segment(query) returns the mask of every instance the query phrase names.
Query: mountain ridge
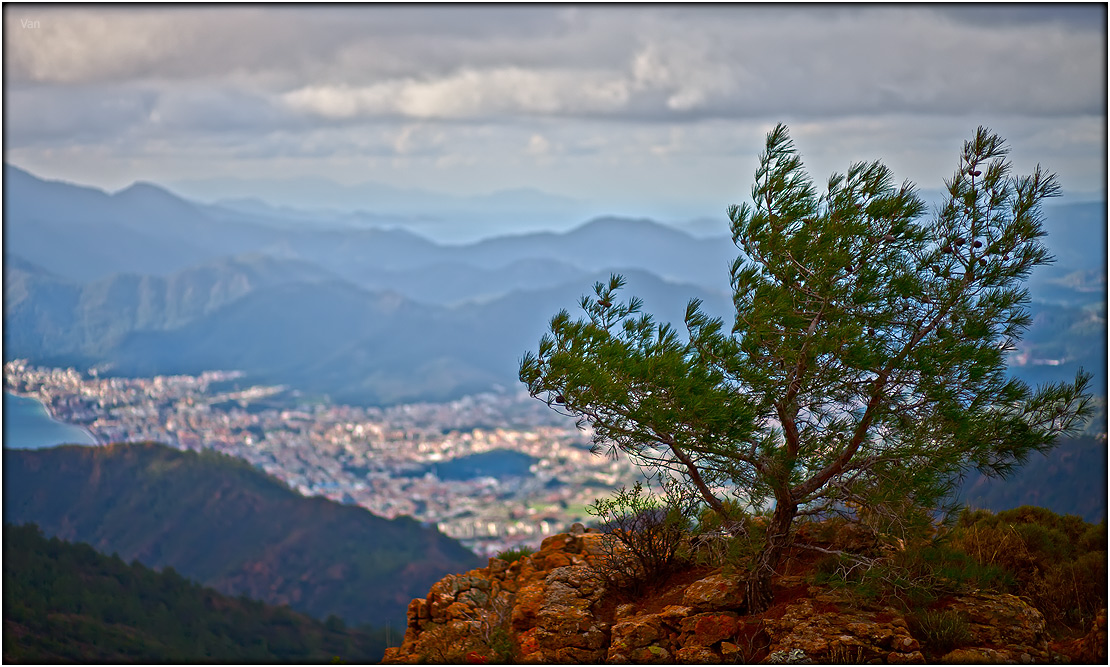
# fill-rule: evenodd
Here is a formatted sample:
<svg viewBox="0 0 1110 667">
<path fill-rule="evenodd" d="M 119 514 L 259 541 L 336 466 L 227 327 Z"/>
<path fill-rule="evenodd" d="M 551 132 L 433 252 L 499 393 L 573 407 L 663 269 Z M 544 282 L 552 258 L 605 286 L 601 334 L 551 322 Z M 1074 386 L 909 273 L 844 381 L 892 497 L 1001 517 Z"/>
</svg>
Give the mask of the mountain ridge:
<svg viewBox="0 0 1110 667">
<path fill-rule="evenodd" d="M 656 277 L 631 282 L 624 294 L 641 296 L 658 319 L 680 325 L 686 301 L 701 297 L 716 315 L 729 315 L 728 266 L 738 252 L 725 236 L 700 238 L 647 218 L 595 217 L 567 231 L 523 233 L 452 245 L 438 242 L 402 227 L 313 227 L 213 212 L 151 184 L 141 182 L 114 194 L 43 180 L 5 164 L 11 182 L 5 202 L 6 259 L 5 272 L 5 359 L 27 358 L 38 364 L 90 366 L 156 374 L 170 369 L 154 362 L 163 358 L 194 371 L 213 357 L 184 338 L 185 332 L 240 350 L 253 341 L 274 352 L 270 368 L 260 361 L 251 370 L 293 386 L 307 379 L 312 391 L 359 402 L 450 399 L 461 392 L 514 383 L 517 357 L 536 343 L 551 315 L 563 308 L 574 311 L 578 298 L 611 272 L 639 271 Z M 1105 272 L 1106 260 L 1088 241 L 1105 237 L 1105 206 L 1070 204 L 1046 210 L 1047 242 L 1061 262 L 1036 270 L 1029 283 L 1035 320 L 1012 365 L 1013 374 L 1033 383 L 1073 374 L 1080 364 L 1095 372 L 1095 386 L 1105 394 L 1105 358 L 1095 340 L 1105 329 L 1105 285 L 1086 276 Z M 412 302 L 410 319 L 396 322 L 397 341 L 388 339 L 379 324 L 341 309 L 381 313 L 376 294 L 390 291 Z M 313 307 L 321 326 L 351 327 L 342 341 L 330 330 L 279 351 L 274 340 L 283 329 L 301 330 L 306 324 L 281 311 Z M 294 283 L 307 284 L 316 297 L 285 287 L 301 305 L 269 298 L 270 310 L 264 312 L 255 293 Z M 227 270 L 247 254 L 273 259 L 257 261 L 257 272 Z M 231 319 L 253 333 L 250 341 L 231 342 Z M 237 304 L 247 309 L 235 317 L 219 311 Z M 345 369 L 340 356 L 347 352 L 357 361 Z M 404 341 L 419 341 L 419 351 L 402 349 Z M 417 379 L 409 389 L 400 386 L 406 374 Z M 319 305 L 331 303 L 336 309 L 322 314 Z M 309 368 L 329 382 L 313 381 Z"/>
<path fill-rule="evenodd" d="M 91 447 L 67 446 L 37 450 L 4 450 L 4 519 L 6 523 L 36 522 L 47 535 L 90 543 L 94 548 L 154 567 L 169 567 L 229 595 L 246 595 L 275 604 L 285 604 L 319 618 L 333 613 L 353 623 L 398 624 L 411 597 L 447 572 L 476 565 L 478 558 L 451 539 L 408 518 L 387 520 L 354 506 L 341 505 L 318 497 L 306 498 L 242 461 L 214 452 L 185 452 L 152 443 Z"/>
<path fill-rule="evenodd" d="M 250 663 L 255 664 L 325 662 L 337 657 L 355 662 L 379 661 L 388 641 L 388 631 L 348 630 L 337 616 L 323 623 L 288 609 L 240 597 L 229 597 L 185 579 L 169 567 L 158 573 L 133 560 L 129 566 L 121 559 L 96 552 L 89 544 L 46 539 L 36 525 L 4 525 L 4 662 L 20 664 L 78 662 L 129 663 Z"/>
</svg>

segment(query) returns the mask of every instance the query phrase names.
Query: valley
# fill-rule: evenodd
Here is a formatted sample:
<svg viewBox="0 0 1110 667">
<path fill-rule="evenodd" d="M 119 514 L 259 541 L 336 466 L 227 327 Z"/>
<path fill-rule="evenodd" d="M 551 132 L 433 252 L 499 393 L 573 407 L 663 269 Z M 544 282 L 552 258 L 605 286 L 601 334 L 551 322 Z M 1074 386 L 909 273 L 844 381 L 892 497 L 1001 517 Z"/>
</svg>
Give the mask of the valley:
<svg viewBox="0 0 1110 667">
<path fill-rule="evenodd" d="M 435 527 L 479 554 L 488 555 L 524 544 L 535 547 L 542 538 L 576 522 L 589 520 L 582 508 L 618 485 L 631 484 L 640 475 L 625 459 L 591 455 L 590 435 L 523 393 L 484 393 L 441 404 L 423 403 L 380 408 L 296 402 L 285 388 L 253 385 L 234 390 L 241 373 L 209 371 L 198 376 L 158 376 L 151 378 L 101 378 L 72 369 L 42 368 L 15 361 L 5 364 L 4 390 L 40 399 L 56 418 L 85 428 L 101 442 L 160 442 L 181 450 L 213 450 L 243 459 L 305 496 L 322 496 L 343 504 L 357 505 L 385 518 L 408 516 Z M 493 474 L 499 460 L 511 463 L 501 475 Z M 530 456 L 531 466 L 517 459 Z"/>
</svg>

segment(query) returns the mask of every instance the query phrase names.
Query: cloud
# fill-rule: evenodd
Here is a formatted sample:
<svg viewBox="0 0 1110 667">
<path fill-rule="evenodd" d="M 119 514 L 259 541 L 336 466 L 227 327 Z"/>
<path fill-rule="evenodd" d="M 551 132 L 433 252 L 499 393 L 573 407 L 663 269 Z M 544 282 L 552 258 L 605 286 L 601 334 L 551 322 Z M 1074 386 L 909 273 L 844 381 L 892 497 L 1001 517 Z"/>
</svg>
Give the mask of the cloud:
<svg viewBox="0 0 1110 667">
<path fill-rule="evenodd" d="M 526 70 L 515 66 L 488 70 L 467 69 L 433 80 L 400 79 L 363 87 L 335 86 L 309 86 L 284 94 L 282 98 L 290 108 L 332 119 L 345 119 L 362 116 L 399 116 L 417 118 L 464 118 L 524 114 L 549 115 L 590 115 L 620 110 L 627 102 L 629 92 L 626 82 L 601 73 L 585 73 L 563 70 Z"/>
<path fill-rule="evenodd" d="M 1105 8 L 937 7 L 619 7 L 369 7 L 45 8 L 5 12 L 6 44 L 5 72 L 13 83 L 86 84 L 200 82 L 268 94 L 290 107 L 333 122 L 372 117 L 475 119 L 509 114 L 677 120 L 781 114 L 840 115 L 895 112 L 946 113 L 1005 111 L 1033 115 L 1092 113 L 1105 106 L 1104 90 L 1090 81 L 1105 81 L 1105 34 L 1091 25 L 1104 25 Z M 41 17 L 39 31 L 18 28 L 24 15 Z"/>
<path fill-rule="evenodd" d="M 552 144 L 542 134 L 532 134 L 528 141 L 526 152 L 531 155 L 538 156 L 544 156 L 549 154 L 552 149 Z"/>
<path fill-rule="evenodd" d="M 58 143 L 110 141 L 140 137 L 179 138 L 218 135 L 230 133 L 260 136 L 279 130 L 308 129 L 309 124 L 269 97 L 226 87 L 209 87 L 190 84 L 170 86 L 128 84 L 105 86 L 84 85 L 14 86 L 5 91 L 7 96 L 6 124 L 8 144 L 15 146 Z"/>
<path fill-rule="evenodd" d="M 45 143 L 99 142 L 108 137 L 119 137 L 127 134 L 148 121 L 158 102 L 158 95 L 154 91 L 138 89 L 120 89 L 104 91 L 88 86 L 60 88 L 30 89 L 15 87 L 5 90 L 5 142 L 8 148 Z"/>
<path fill-rule="evenodd" d="M 522 186 L 527 176 L 566 184 L 563 190 L 611 187 L 600 175 L 628 183 L 629 198 L 674 187 L 705 197 L 747 177 L 765 131 L 777 121 L 787 121 L 819 177 L 846 166 L 842 156 L 897 160 L 900 173 L 947 174 L 954 148 L 979 123 L 991 124 L 1016 146 L 1035 148 L 1060 163 L 1101 171 L 1087 182 L 1105 181 L 1105 154 L 1106 8 L 1098 5 L 1002 6 L 581 5 L 71 6 L 9 5 L 4 8 L 5 146 L 30 163 L 98 174 L 98 165 L 115 159 L 113 169 L 235 172 L 244 168 L 341 173 L 356 168 L 415 179 L 438 173 L 445 183 L 475 184 L 484 177 Z M 22 29 L 20 19 L 38 20 L 39 29 Z"/>
<path fill-rule="evenodd" d="M 496 45 L 477 45 L 457 36 L 441 49 L 454 54 L 454 68 L 443 68 L 444 58 L 433 50 L 430 60 L 436 64 L 416 76 L 383 76 L 366 85 L 309 83 L 286 93 L 282 99 L 293 108 L 331 120 L 392 116 L 473 120 L 506 115 L 590 117 L 636 120 L 695 121 L 706 118 L 755 117 L 787 113 L 807 117 L 894 113 L 1014 113 L 1041 116 L 1099 112 L 1105 104 L 1103 92 L 1088 82 L 1105 77 L 1105 34 L 1078 29 L 1070 22 L 1037 23 L 1025 19 L 984 25 L 981 20 L 954 20 L 950 14 L 919 7 L 812 11 L 804 10 L 788 8 L 743 8 L 657 12 L 647 9 L 604 8 L 579 13 L 582 34 L 560 32 L 576 49 L 573 68 L 561 63 L 567 51 L 553 48 L 548 34 L 537 51 L 529 41 L 504 38 Z M 591 65 L 581 55 L 597 52 Z"/>
</svg>

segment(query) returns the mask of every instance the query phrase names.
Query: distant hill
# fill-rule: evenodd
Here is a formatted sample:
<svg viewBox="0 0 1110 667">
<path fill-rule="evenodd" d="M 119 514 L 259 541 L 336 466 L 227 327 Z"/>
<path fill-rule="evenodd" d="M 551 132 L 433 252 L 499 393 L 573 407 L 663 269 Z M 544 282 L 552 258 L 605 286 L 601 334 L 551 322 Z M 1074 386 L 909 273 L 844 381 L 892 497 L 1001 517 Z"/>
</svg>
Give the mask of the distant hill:
<svg viewBox="0 0 1110 667">
<path fill-rule="evenodd" d="M 728 265 L 738 252 L 725 234 L 702 238 L 648 219 L 596 218 L 568 231 L 520 234 L 455 245 L 440 244 L 404 229 L 367 226 L 366 220 L 314 220 L 254 201 L 231 207 L 192 203 L 154 184 L 140 183 L 113 194 L 70 184 L 43 180 L 5 164 L 4 356 L 46 365 L 100 366 L 108 374 L 159 374 L 225 368 L 247 371 L 249 381 L 276 382 L 359 405 L 454 398 L 466 393 L 516 384 L 516 363 L 525 350 L 533 349 L 553 314 L 564 307 L 577 316 L 577 299 L 614 270 L 629 275 L 629 293 L 646 299 L 645 311 L 680 326 L 687 299 L 703 298 L 712 314 L 729 314 Z M 1029 282 L 1034 324 L 1010 360 L 1013 374 L 1034 384 L 1070 378 L 1080 366 L 1094 373 L 1094 391 L 1106 394 L 1106 215 L 1105 202 L 1045 206 L 1046 245 L 1059 261 L 1035 271 Z M 536 200 L 537 193 L 511 192 L 465 200 L 503 211 Z M 412 200 L 414 193 L 344 188 L 345 195 Z M 711 220 L 690 229 L 712 230 Z"/>
<path fill-rule="evenodd" d="M 36 525 L 4 525 L 3 536 L 3 659 L 5 663 L 203 663 L 224 664 L 327 663 L 337 658 L 348 663 L 373 663 L 381 660 L 387 640 L 383 631 L 351 630 L 335 617 L 325 623 L 283 608 L 240 597 L 229 597 L 180 577 L 171 567 L 157 573 L 134 560 L 129 566 L 121 559 L 97 553 L 90 545 L 45 538 Z"/>
<path fill-rule="evenodd" d="M 668 281 L 690 283 L 713 289 L 728 289 L 728 267 L 738 254 L 736 248 L 725 238 L 696 239 L 687 233 L 651 220 L 607 217 L 595 219 L 564 233 L 538 233 L 492 238 L 471 245 L 458 247 L 457 253 L 466 261 L 479 266 L 501 266 L 512 260 L 526 259 L 530 257 L 554 259 L 593 271 L 617 267 L 634 267 L 651 272 Z"/>
<path fill-rule="evenodd" d="M 450 291 L 469 274 L 476 289 L 510 290 L 481 302 L 469 302 L 452 307 L 420 303 L 394 292 L 367 291 L 304 262 L 252 255 L 221 259 L 167 276 L 116 275 L 86 283 L 76 283 L 52 274 L 15 255 L 5 268 L 5 358 L 27 358 L 37 363 L 99 367 L 124 375 L 195 373 L 212 369 L 238 369 L 247 372 L 251 381 L 283 384 L 353 404 L 388 404 L 405 401 L 448 400 L 467 394 L 515 384 L 518 358 L 544 334 L 549 318 L 561 308 L 572 308 L 595 281 L 608 279 L 608 272 L 582 272 L 550 260 L 512 265 L 500 272 L 458 267 L 456 278 L 437 285 L 431 277 L 418 282 L 439 301 L 464 294 Z M 662 319 L 680 323 L 688 298 L 702 297 L 711 313 L 724 314 L 729 307 L 725 297 L 692 286 L 664 282 L 651 273 L 623 269 L 629 281 L 628 293 L 644 298 L 648 309 Z M 520 289 L 503 275 L 524 273 L 535 269 L 534 289 Z"/>
<path fill-rule="evenodd" d="M 277 233 L 266 226 L 239 219 L 214 219 L 195 205 L 152 184 L 140 183 L 114 194 L 61 182 L 43 180 L 5 163 L 4 220 L 5 248 L 58 275 L 75 280 L 92 280 L 118 272 L 163 275 L 221 256 L 252 251 L 274 241 Z"/>
<path fill-rule="evenodd" d="M 583 285 L 588 278 L 589 272 L 562 260 L 541 258 L 518 259 L 497 268 L 479 267 L 460 261 L 448 261 L 420 267 L 400 270 L 386 270 L 372 266 L 361 267 L 349 280 L 371 291 L 392 291 L 418 302 L 448 306 L 490 301 L 515 291 L 545 289 L 577 281 Z"/>
<path fill-rule="evenodd" d="M 95 549 L 158 568 L 168 567 L 229 595 L 244 595 L 275 604 L 284 604 L 319 618 L 334 614 L 353 624 L 401 625 L 408 602 L 445 574 L 478 566 L 479 559 L 453 540 L 410 519 L 385 520 L 358 507 L 341 505 L 321 498 L 305 498 L 242 461 L 212 452 L 181 452 L 155 443 L 4 451 L 4 522 L 38 524 L 47 535 L 90 543 Z"/>
<path fill-rule="evenodd" d="M 1060 514 L 1075 514 L 1094 524 L 1107 518 L 1107 444 L 1105 439 L 1084 437 L 1061 440 L 1058 446 L 1046 454 L 1034 454 L 1027 463 L 1006 479 L 988 478 L 973 471 L 962 483 L 959 497 L 970 507 L 998 512 L 1027 505 L 1043 507 Z"/>
<path fill-rule="evenodd" d="M 522 223 L 535 228 L 565 228 L 597 211 L 597 207 L 586 202 L 531 188 L 506 189 L 486 194 L 463 196 L 415 188 L 397 188 L 382 183 L 368 182 L 346 185 L 318 177 L 286 179 L 222 178 L 171 182 L 167 184 L 172 190 L 194 199 L 220 199 L 216 205 L 273 217 L 275 212 L 284 217 L 355 224 L 366 223 L 400 224 L 430 234 L 445 242 L 465 242 L 519 228 Z M 256 199 L 244 203 L 243 198 Z"/>
</svg>

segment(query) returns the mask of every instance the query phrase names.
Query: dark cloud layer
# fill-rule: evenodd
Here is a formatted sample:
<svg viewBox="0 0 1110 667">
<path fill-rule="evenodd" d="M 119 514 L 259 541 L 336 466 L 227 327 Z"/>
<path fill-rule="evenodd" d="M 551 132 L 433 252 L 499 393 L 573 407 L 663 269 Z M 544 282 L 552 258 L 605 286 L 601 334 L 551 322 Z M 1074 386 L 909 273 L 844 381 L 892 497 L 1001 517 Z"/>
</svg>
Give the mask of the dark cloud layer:
<svg viewBox="0 0 1110 667">
<path fill-rule="evenodd" d="M 1081 146 L 1092 136 L 1103 145 L 1106 98 L 1106 7 L 1102 5 L 758 5 L 754 6 L 598 5 L 406 5 L 62 6 L 6 5 L 5 14 L 6 145 L 31 160 L 47 161 L 44 150 L 65 147 L 109 159 L 128 150 L 149 156 L 178 146 L 198 165 L 202 146 L 220 146 L 211 159 L 270 154 L 323 160 L 328 150 L 374 156 L 425 157 L 440 166 L 474 161 L 471 151 L 496 146 L 506 162 L 523 157 L 549 166 L 559 159 L 593 160 L 594 167 L 716 152 L 721 142 L 707 137 L 725 127 L 744 134 L 743 149 L 773 121 L 788 119 L 831 142 L 834 124 L 847 138 L 882 134 L 913 118 L 907 139 L 945 134 L 955 118 L 1016 119 L 1017 132 L 1046 137 L 1046 124 L 1059 126 L 1058 146 Z"/>
</svg>

